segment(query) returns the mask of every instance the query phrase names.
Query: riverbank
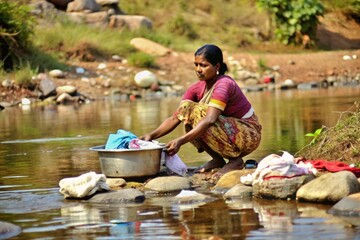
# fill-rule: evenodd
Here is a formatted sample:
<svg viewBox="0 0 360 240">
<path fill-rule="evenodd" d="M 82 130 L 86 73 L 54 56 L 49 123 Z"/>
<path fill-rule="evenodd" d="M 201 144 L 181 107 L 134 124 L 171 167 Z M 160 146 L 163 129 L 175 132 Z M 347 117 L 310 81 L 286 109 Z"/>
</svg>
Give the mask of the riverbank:
<svg viewBox="0 0 360 240">
<path fill-rule="evenodd" d="M 263 90 L 267 78 L 273 78 L 276 89 L 282 86 L 295 87 L 300 84 L 309 83 L 315 85 L 325 82 L 335 85 L 348 84 L 358 84 L 360 80 L 360 50 L 343 50 L 341 51 L 313 52 L 294 54 L 274 54 L 270 53 L 258 54 L 253 54 L 237 52 L 233 53 L 224 52 L 225 60 L 229 67 L 229 72 L 243 89 L 252 89 Z M 71 61 L 67 62 L 69 69 L 58 76 L 49 76 L 49 72 L 40 74 L 45 75 L 57 86 L 74 86 L 78 92 L 91 99 L 103 99 L 115 92 L 127 95 L 127 97 L 133 95 L 132 99 L 139 97 L 144 93 L 144 89 L 135 84 L 134 77 L 138 72 L 146 70 L 129 66 L 126 59 L 116 59 L 115 56 L 107 61 L 95 61 L 91 62 Z M 157 58 L 156 68 L 147 69 L 155 74 L 159 82 L 145 92 L 165 92 L 169 94 L 182 94 L 186 87 L 195 82 L 196 78 L 192 68 L 193 54 L 189 53 L 171 52 L 170 54 Z M 20 102 L 24 98 L 31 98 L 35 99 L 40 95 L 37 88 L 32 89 L 22 88 L 14 84 L 14 80 L 10 76 L 6 79 L 2 79 L 0 89 L 0 102 L 7 102 L 9 106 Z M 37 87 L 40 82 L 39 77 L 34 76 L 33 82 Z"/>
</svg>

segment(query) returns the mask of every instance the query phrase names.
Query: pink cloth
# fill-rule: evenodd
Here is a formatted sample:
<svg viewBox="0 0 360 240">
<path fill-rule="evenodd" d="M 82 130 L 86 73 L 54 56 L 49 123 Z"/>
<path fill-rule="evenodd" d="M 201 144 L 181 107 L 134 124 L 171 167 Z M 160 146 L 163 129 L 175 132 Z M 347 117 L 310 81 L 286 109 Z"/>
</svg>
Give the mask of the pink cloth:
<svg viewBox="0 0 360 240">
<path fill-rule="evenodd" d="M 251 107 L 250 103 L 237 84 L 233 79 L 226 75 L 223 75 L 218 78 L 215 85 L 210 102 L 214 100 L 220 102 L 219 106 L 224 106 L 224 110 L 219 108 L 222 112 L 223 111 L 222 115 L 236 118 L 240 119 L 249 111 Z M 190 100 L 195 102 L 199 102 L 205 94 L 206 81 L 199 81 L 194 84 L 188 88 L 184 95 L 182 100 Z"/>
<path fill-rule="evenodd" d="M 359 179 L 360 175 L 360 168 L 352 167 L 349 166 L 349 165 L 339 161 L 330 161 L 319 159 L 317 160 L 307 160 L 303 162 L 307 163 L 311 163 L 316 169 L 322 170 L 326 170 L 330 172 L 348 171 L 353 172 Z"/>
</svg>

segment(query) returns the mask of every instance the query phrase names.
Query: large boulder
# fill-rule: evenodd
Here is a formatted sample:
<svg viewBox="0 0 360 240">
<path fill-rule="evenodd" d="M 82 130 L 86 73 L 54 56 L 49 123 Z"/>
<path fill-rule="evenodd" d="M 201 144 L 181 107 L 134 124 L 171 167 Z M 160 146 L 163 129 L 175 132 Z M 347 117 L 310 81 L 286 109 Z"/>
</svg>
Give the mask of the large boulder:
<svg viewBox="0 0 360 240">
<path fill-rule="evenodd" d="M 107 27 L 109 18 L 107 12 L 103 11 L 99 12 L 90 13 L 78 12 L 68 12 L 67 15 L 69 18 L 71 20 L 77 23 L 82 23 L 91 25 L 99 27 Z"/>
<path fill-rule="evenodd" d="M 348 196 L 342 199 L 332 207 L 329 211 L 329 213 L 336 215 L 349 216 L 353 216 L 360 217 L 360 193 L 356 193 Z"/>
<path fill-rule="evenodd" d="M 134 189 L 120 189 L 122 190 L 113 191 L 102 193 L 97 194 L 92 197 L 88 200 L 87 201 L 91 203 L 104 204 L 128 203 L 133 203 L 131 202 L 139 203 L 143 202 L 145 200 L 145 196 L 140 190 Z"/>
<path fill-rule="evenodd" d="M 170 177 L 158 177 L 151 180 L 145 185 L 145 188 L 154 191 L 161 193 L 169 192 L 173 192 L 183 190 L 189 189 L 191 187 L 191 183 L 189 179 L 184 177 L 172 176 L 168 176 Z"/>
<path fill-rule="evenodd" d="M 143 38 L 135 38 L 130 41 L 130 44 L 133 46 L 137 49 L 148 54 L 156 56 L 164 56 L 169 54 L 170 52 L 171 54 L 171 50 L 157 43 L 147 39 Z"/>
<path fill-rule="evenodd" d="M 296 197 L 300 200 L 314 202 L 337 202 L 343 198 L 351 194 L 355 193 L 360 192 L 360 185 L 357 178 L 352 172 L 346 171 L 340 171 L 342 172 L 331 173 L 327 173 L 304 185 L 297 191 Z"/>
<path fill-rule="evenodd" d="M 271 178 L 267 180 L 253 184 L 254 196 L 262 198 L 279 199 L 288 199 L 286 198 L 294 199 L 299 188 L 304 184 L 314 179 L 316 177 L 312 174 L 309 174 L 290 178 Z"/>
<path fill-rule="evenodd" d="M 95 0 L 75 0 L 68 3 L 68 5 L 66 11 L 69 12 L 97 12 L 101 10 L 101 6 L 97 4 Z"/>
<path fill-rule="evenodd" d="M 126 28 L 130 30 L 138 30 L 142 28 L 151 29 L 152 29 L 152 21 L 148 18 L 144 16 L 136 15 L 112 15 L 111 17 L 110 15 L 109 26 L 112 28 L 119 28 L 121 29 Z"/>
</svg>

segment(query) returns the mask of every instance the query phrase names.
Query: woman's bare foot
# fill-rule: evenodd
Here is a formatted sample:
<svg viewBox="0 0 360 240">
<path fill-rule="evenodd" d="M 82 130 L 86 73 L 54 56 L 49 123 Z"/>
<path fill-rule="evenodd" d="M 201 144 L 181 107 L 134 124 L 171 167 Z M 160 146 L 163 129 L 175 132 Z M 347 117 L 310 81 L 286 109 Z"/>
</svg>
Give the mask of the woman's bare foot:
<svg viewBox="0 0 360 240">
<path fill-rule="evenodd" d="M 237 158 L 233 159 L 230 159 L 228 163 L 227 163 L 218 171 L 212 175 L 213 180 L 214 179 L 218 179 L 224 175 L 225 174 L 231 171 L 236 170 L 240 170 L 244 168 L 244 161 L 241 159 L 243 158 Z"/>
<path fill-rule="evenodd" d="M 216 168 L 220 168 L 224 167 L 224 166 L 226 162 L 222 159 L 213 159 L 211 160 L 197 168 L 195 171 L 196 172 L 201 173 L 211 171 L 211 170 Z"/>
</svg>

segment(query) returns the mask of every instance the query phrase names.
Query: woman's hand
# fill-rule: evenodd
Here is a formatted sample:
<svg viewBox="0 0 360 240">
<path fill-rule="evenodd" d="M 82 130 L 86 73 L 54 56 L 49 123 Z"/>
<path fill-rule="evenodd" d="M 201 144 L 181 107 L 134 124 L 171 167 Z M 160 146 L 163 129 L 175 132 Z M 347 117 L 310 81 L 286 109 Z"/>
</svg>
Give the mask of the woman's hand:
<svg viewBox="0 0 360 240">
<path fill-rule="evenodd" d="M 178 139 L 175 139 L 167 143 L 166 146 L 168 154 L 171 156 L 175 155 L 179 150 L 182 144 L 182 142 L 180 138 L 176 138 Z"/>
<path fill-rule="evenodd" d="M 145 135 L 138 137 L 138 139 L 146 141 L 150 141 L 154 139 L 151 137 L 151 134 L 145 134 Z"/>
</svg>

